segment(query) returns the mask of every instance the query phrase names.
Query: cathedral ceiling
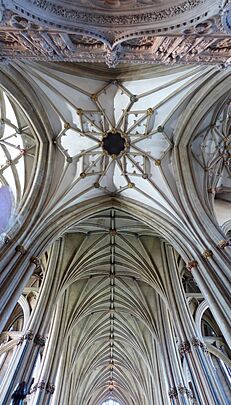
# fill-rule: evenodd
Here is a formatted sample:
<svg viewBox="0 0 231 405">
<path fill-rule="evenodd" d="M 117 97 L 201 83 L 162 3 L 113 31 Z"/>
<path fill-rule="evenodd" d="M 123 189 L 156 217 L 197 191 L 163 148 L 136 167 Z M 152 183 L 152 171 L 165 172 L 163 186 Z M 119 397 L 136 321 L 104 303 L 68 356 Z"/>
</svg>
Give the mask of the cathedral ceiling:
<svg viewBox="0 0 231 405">
<path fill-rule="evenodd" d="M 151 73 L 145 70 L 144 79 L 135 79 L 136 75 L 142 76 L 142 70 L 133 71 L 133 80 L 126 79 L 126 71 L 122 78 L 111 78 L 102 70 L 99 79 L 90 71 L 84 75 L 84 65 L 75 70 L 75 65 L 57 65 L 15 61 L 11 66 L 11 74 L 21 80 L 22 88 L 29 97 L 33 90 L 40 105 L 36 107 L 44 122 L 50 122 L 46 137 L 52 148 L 49 170 L 53 172 L 41 219 L 51 218 L 76 205 L 83 204 L 96 198 L 101 199 L 116 198 L 126 202 L 131 201 L 140 206 L 147 207 L 171 220 L 175 225 L 188 229 L 188 225 L 182 209 L 182 198 L 178 186 L 179 176 L 189 175 L 203 205 L 207 206 L 208 213 L 213 216 L 213 201 L 214 197 L 230 201 L 230 93 L 226 87 L 218 101 L 207 107 L 206 100 L 204 113 L 196 118 L 191 117 L 196 105 L 190 101 L 197 97 L 198 90 L 203 97 L 207 98 L 207 81 L 219 76 L 219 69 L 210 66 L 164 67 L 160 72 L 156 66 Z M 31 193 L 30 183 L 35 180 L 33 173 L 37 168 L 39 184 L 42 173 L 38 163 L 46 157 L 41 150 L 47 145 L 33 126 L 33 117 L 22 111 L 11 97 L 2 92 L 2 131 L 0 143 L 2 156 L 1 171 L 1 181 L 3 185 L 10 185 L 15 197 L 16 206 L 22 206 Z M 188 160 L 182 148 L 182 155 L 191 166 L 181 172 L 176 146 L 180 141 L 180 133 L 190 119 L 186 133 L 189 138 L 185 144 Z"/>
<path fill-rule="evenodd" d="M 69 378 L 66 385 L 71 386 L 69 393 L 70 402 L 74 404 L 99 404 L 110 399 L 117 400 L 120 405 L 159 403 L 162 394 L 154 382 L 158 380 L 158 363 L 163 355 L 159 352 L 159 345 L 162 333 L 161 321 L 158 308 L 168 303 L 168 289 L 161 259 L 160 252 L 164 247 L 151 229 L 122 211 L 110 209 L 102 212 L 72 227 L 61 243 L 65 252 L 56 269 L 59 273 L 59 283 L 58 294 L 60 295 L 65 291 L 67 303 L 65 311 L 65 321 L 63 327 L 63 347 L 68 353 L 66 366 L 69 370 Z"/>
<path fill-rule="evenodd" d="M 100 196 L 117 196 L 123 199 L 131 199 L 156 209 L 180 222 L 181 220 L 181 202 L 175 186 L 174 171 L 172 164 L 172 156 L 174 141 L 174 132 L 180 116 L 187 104 L 189 98 L 199 85 L 212 71 L 210 67 L 189 67 L 172 74 L 167 72 L 162 78 L 156 76 L 151 79 L 132 81 L 106 81 L 70 75 L 42 65 L 17 63 L 13 67 L 27 77 L 41 99 L 53 128 L 54 134 L 52 141 L 56 148 L 55 171 L 50 192 L 50 200 L 46 208 L 49 213 L 69 207 L 77 202 L 79 203 Z M 113 149 L 119 140 L 121 144 L 119 150 Z"/>
<path fill-rule="evenodd" d="M 161 355 L 158 346 L 162 331 L 162 321 L 158 315 L 164 302 L 163 314 L 167 317 L 169 291 L 175 287 L 169 281 L 160 259 L 165 239 L 183 237 L 178 243 L 184 249 L 194 250 L 190 239 L 202 246 L 199 226 L 189 211 L 202 209 L 214 222 L 214 197 L 230 202 L 231 182 L 231 151 L 230 75 L 229 66 L 231 59 L 230 16 L 230 2 L 201 0 L 175 1 L 170 5 L 168 1 L 136 0 L 81 1 L 76 4 L 70 1 L 2 1 L 1 5 L 0 37 L 2 69 L 0 140 L 0 180 L 2 185 L 10 186 L 19 215 L 18 226 L 23 223 L 23 214 L 33 226 L 26 228 L 26 242 L 33 240 L 45 250 L 51 241 L 69 231 L 58 243 L 64 244 L 65 252 L 60 263 L 59 295 L 68 296 L 64 336 L 64 350 L 68 348 L 72 403 L 96 404 L 112 397 L 122 405 L 128 405 L 160 402 L 160 391 L 152 389 L 158 379 L 157 360 Z M 89 208 L 92 215 L 83 221 L 76 220 L 76 211 Z M 139 64 L 153 64 L 153 68 L 137 68 Z M 135 218 L 143 212 L 147 214 L 140 223 Z M 180 258 L 170 247 L 173 262 Z M 189 203 L 192 189 L 198 199 Z M 106 62 L 112 72 L 95 62 Z M 154 222 L 147 226 L 148 213 Z M 33 207 L 31 202 L 35 194 L 37 199 Z M 128 215 L 129 203 L 133 212 Z"/>
</svg>

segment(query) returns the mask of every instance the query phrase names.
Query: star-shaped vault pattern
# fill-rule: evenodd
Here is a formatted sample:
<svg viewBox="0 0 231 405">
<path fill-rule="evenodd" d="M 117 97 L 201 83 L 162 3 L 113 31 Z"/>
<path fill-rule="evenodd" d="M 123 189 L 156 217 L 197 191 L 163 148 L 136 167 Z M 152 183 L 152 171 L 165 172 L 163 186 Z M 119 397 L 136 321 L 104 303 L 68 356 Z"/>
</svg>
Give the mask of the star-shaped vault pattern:
<svg viewBox="0 0 231 405">
<path fill-rule="evenodd" d="M 90 177 L 94 177 L 94 187 L 100 189 L 106 193 L 119 193 L 126 189 L 135 187 L 138 179 L 145 179 L 155 186 L 155 177 L 153 171 L 153 166 L 159 166 L 164 156 L 170 149 L 172 145 L 171 141 L 164 131 L 163 127 L 159 125 L 157 127 L 155 120 L 155 109 L 151 106 L 147 108 L 135 108 L 138 100 L 139 96 L 132 94 L 124 85 L 117 81 L 114 81 L 104 86 L 96 93 L 89 96 L 95 105 L 95 108 L 90 110 L 78 107 L 72 124 L 64 121 L 62 130 L 56 138 L 55 142 L 62 152 L 68 162 L 77 161 L 78 167 L 78 174 L 80 178 Z M 125 139 L 125 144 L 122 150 L 119 154 L 108 153 L 104 146 L 104 142 L 108 134 L 117 134 L 118 142 L 121 137 Z M 114 96 L 114 108 L 108 113 L 105 103 L 112 93 Z M 81 144 L 80 152 L 77 148 Z"/>
<path fill-rule="evenodd" d="M 49 197 L 44 214 L 68 208 L 77 203 L 81 203 L 94 198 L 111 196 L 135 201 L 139 204 L 148 206 L 181 221 L 181 200 L 176 187 L 173 159 L 174 135 L 182 115 L 191 97 L 212 69 L 205 67 L 196 67 L 178 68 L 173 72 L 163 71 L 161 76 L 154 73 L 153 77 L 133 80 L 104 78 L 100 79 L 76 75 L 74 71 L 67 70 L 61 73 L 58 68 L 35 63 L 14 62 L 14 68 L 29 79 L 45 109 L 52 128 L 51 135 L 55 153 L 53 160 L 55 170 Z M 117 135 L 118 142 L 114 141 Z"/>
</svg>

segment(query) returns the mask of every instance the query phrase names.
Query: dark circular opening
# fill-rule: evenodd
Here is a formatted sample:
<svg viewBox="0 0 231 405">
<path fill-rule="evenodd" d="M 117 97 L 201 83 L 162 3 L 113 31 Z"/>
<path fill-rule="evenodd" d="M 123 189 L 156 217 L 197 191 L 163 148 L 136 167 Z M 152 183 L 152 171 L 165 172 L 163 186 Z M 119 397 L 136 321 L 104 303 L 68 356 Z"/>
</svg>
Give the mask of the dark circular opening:
<svg viewBox="0 0 231 405">
<path fill-rule="evenodd" d="M 105 137 L 103 139 L 102 144 L 103 148 L 109 155 L 113 155 L 118 156 L 121 152 L 125 150 L 125 144 L 126 142 L 124 137 L 122 137 L 121 133 L 117 131 L 113 132 L 109 131 Z"/>
</svg>

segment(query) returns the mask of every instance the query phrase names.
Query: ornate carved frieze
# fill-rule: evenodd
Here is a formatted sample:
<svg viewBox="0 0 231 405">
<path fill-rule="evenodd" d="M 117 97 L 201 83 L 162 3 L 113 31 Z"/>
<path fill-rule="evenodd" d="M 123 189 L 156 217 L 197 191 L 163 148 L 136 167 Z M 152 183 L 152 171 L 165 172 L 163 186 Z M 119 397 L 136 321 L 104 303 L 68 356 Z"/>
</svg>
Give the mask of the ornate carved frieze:
<svg viewBox="0 0 231 405">
<path fill-rule="evenodd" d="M 209 0 L 177 0 L 170 6 L 168 1 L 162 1 L 159 5 L 153 0 L 114 0 L 107 1 L 97 0 L 81 1 L 74 4 L 70 1 L 65 1 L 61 2 L 46 0 L 27 0 L 21 1 L 13 0 L 14 9 L 20 13 L 24 12 L 36 21 L 36 19 L 45 20 L 46 18 L 46 23 L 55 24 L 60 23 L 65 21 L 74 26 L 86 25 L 92 27 L 96 27 L 107 28 L 113 26 L 114 30 L 117 27 L 127 27 L 144 25 L 148 25 L 159 22 L 165 21 L 165 25 L 169 24 L 169 20 L 179 16 L 182 23 L 187 24 L 191 18 L 197 18 L 197 20 L 203 18 L 201 11 L 206 11 L 205 5 Z M 219 5 L 220 1 L 215 1 L 215 6 Z M 209 11 L 207 8 L 207 15 Z"/>
<path fill-rule="evenodd" d="M 119 63 L 174 64 L 178 63 L 217 64 L 223 67 L 229 66 L 231 59 L 231 40 L 222 28 L 222 16 L 218 14 L 210 16 L 206 13 L 199 13 L 195 19 L 191 18 L 188 26 L 188 21 L 183 21 L 169 27 L 167 23 L 171 17 L 178 17 L 204 4 L 207 0 L 191 0 L 178 2 L 170 8 L 167 4 L 163 11 L 153 6 L 153 1 L 146 1 L 130 0 L 130 12 L 121 13 L 121 7 L 128 7 L 123 1 L 107 2 L 99 0 L 95 6 L 96 12 L 89 11 L 90 0 L 75 6 L 67 1 L 59 4 L 55 2 L 42 0 L 27 1 L 14 1 L 11 6 L 2 13 L 2 20 L 0 28 L 1 61 L 8 61 L 16 59 L 51 61 L 93 62 L 106 62 L 109 67 L 114 67 Z M 109 7 L 108 12 L 102 13 L 100 9 Z M 216 9 L 218 13 L 220 1 L 217 1 Z M 148 12 L 141 13 L 141 7 L 144 12 L 147 5 Z M 147 21 L 152 24 L 149 29 L 146 25 Z M 60 22 L 60 18 L 65 20 L 65 23 Z M 110 12 L 117 9 L 117 13 Z M 43 20 L 44 13 L 47 19 Z M 157 25 L 159 20 L 162 25 Z M 139 10 L 136 14 L 134 9 Z"/>
<path fill-rule="evenodd" d="M 68 33 L 47 31 L 24 29 L 26 30 L 14 29 L 7 31 L 0 29 L 1 57 L 1 61 L 10 61 L 16 59 L 50 61 L 95 62 L 106 62 L 109 67 L 114 67 L 121 62 L 157 64 L 172 64 L 181 63 L 188 64 L 192 63 L 207 64 L 217 64 L 225 67 L 229 65 L 231 61 L 231 39 L 211 37 L 207 38 L 198 38 L 195 36 L 181 36 L 171 37 L 149 36 L 125 42 L 112 47 L 107 46 L 102 42 L 86 36 Z"/>
</svg>

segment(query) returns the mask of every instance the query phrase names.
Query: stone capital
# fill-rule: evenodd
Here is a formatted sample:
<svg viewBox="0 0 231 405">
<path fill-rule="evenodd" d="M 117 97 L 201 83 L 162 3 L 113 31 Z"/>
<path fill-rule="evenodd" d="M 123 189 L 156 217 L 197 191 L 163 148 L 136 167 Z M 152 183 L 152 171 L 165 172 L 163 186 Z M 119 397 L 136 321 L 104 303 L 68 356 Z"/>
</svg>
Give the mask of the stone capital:
<svg viewBox="0 0 231 405">
<path fill-rule="evenodd" d="M 37 334 L 34 339 L 34 343 L 35 345 L 39 345 L 41 347 L 45 346 L 46 341 L 46 337 L 41 335 Z"/>
<path fill-rule="evenodd" d="M 46 385 L 46 392 L 52 395 L 54 393 L 55 389 L 55 385 L 52 383 L 48 382 Z"/>
<path fill-rule="evenodd" d="M 194 267 L 195 269 L 198 265 L 198 262 L 195 260 L 191 260 L 193 261 L 189 261 L 186 266 L 187 270 L 191 272 L 193 269 Z"/>
<path fill-rule="evenodd" d="M 15 247 L 15 251 L 21 254 L 21 255 L 25 255 L 26 251 L 25 247 L 22 245 L 18 245 Z"/>
<path fill-rule="evenodd" d="M 186 353 L 191 353 L 191 346 L 189 341 L 184 341 L 180 343 L 179 346 L 179 351 L 182 358 Z"/>
<path fill-rule="evenodd" d="M 227 239 L 224 239 L 220 241 L 219 242 L 217 246 L 219 249 L 224 249 L 226 247 L 231 247 L 231 239 L 225 240 Z"/>
<path fill-rule="evenodd" d="M 33 264 L 37 267 L 40 265 L 40 259 L 38 257 L 34 256 L 33 255 L 30 259 L 30 263 Z"/>
<path fill-rule="evenodd" d="M 207 261 L 208 259 L 213 257 L 213 253 L 210 249 L 206 249 L 203 253 L 202 251 L 202 255 Z"/>
<path fill-rule="evenodd" d="M 199 348 L 199 347 L 203 349 L 203 351 L 207 352 L 207 349 L 205 343 L 201 341 L 198 337 L 193 337 L 191 341 L 192 346 L 195 348 Z"/>
<path fill-rule="evenodd" d="M 178 394 L 176 389 L 175 387 L 171 387 L 168 392 L 168 394 L 171 400 L 172 399 L 177 398 Z"/>
</svg>

